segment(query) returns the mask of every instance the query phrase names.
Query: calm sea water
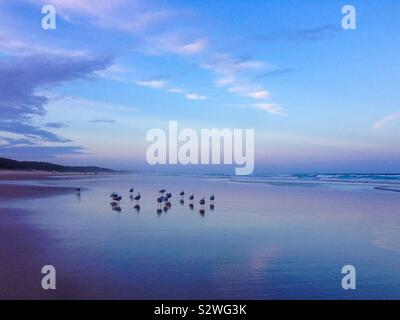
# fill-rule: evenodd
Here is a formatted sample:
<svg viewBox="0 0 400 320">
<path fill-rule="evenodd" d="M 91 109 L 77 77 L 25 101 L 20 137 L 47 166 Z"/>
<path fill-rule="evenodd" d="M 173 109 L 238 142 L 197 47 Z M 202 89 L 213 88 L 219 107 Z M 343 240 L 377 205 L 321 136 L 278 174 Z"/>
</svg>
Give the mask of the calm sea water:
<svg viewBox="0 0 400 320">
<path fill-rule="evenodd" d="M 396 183 L 366 178 L 353 179 L 350 183 L 343 182 L 344 178 L 320 178 L 304 177 L 255 177 L 244 179 L 221 177 L 160 176 L 135 174 L 127 176 L 115 176 L 95 179 L 67 180 L 61 178 L 28 183 L 67 186 L 81 185 L 84 189 L 79 196 L 73 192 L 64 195 L 6 203 L 6 206 L 28 210 L 23 216 L 24 221 L 34 232 L 29 250 L 32 254 L 25 264 L 35 266 L 53 264 L 57 271 L 57 289 L 53 296 L 58 298 L 151 299 L 375 299 L 400 299 L 400 193 L 375 189 L 375 186 L 397 188 Z M 357 269 L 357 290 L 346 291 L 341 288 L 341 268 L 349 263 Z M 166 212 L 157 212 L 156 191 L 164 187 L 173 193 L 172 208 Z M 111 210 L 109 194 L 114 191 L 122 194 L 121 212 Z M 132 186 L 141 193 L 140 210 L 134 208 L 136 202 L 129 199 L 128 189 Z M 182 205 L 178 193 L 185 189 L 186 195 L 195 192 L 194 208 L 190 209 L 187 197 Z M 34 296 L 39 289 L 31 284 L 24 289 L 27 297 Z M 204 214 L 200 211 L 199 196 L 207 196 Z M 207 197 L 215 192 L 216 200 L 212 211 Z M 15 266 L 16 274 L 21 266 Z"/>
</svg>

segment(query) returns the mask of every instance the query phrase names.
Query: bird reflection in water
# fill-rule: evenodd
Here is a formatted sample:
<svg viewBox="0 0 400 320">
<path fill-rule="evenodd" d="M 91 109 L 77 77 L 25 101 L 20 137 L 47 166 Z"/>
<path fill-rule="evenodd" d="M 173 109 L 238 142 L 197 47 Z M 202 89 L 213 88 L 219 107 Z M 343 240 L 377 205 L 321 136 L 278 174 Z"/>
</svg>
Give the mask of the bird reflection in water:
<svg viewBox="0 0 400 320">
<path fill-rule="evenodd" d="M 194 208 L 194 207 L 193 203 L 191 203 L 190 202 L 189 207 L 192 211 Z"/>
<path fill-rule="evenodd" d="M 203 218 L 205 215 L 205 210 L 204 209 L 200 209 L 199 212 L 199 213 Z"/>
<path fill-rule="evenodd" d="M 214 204 L 210 204 L 210 210 L 213 211 L 215 210 L 215 208 Z"/>
<path fill-rule="evenodd" d="M 135 209 L 137 213 L 139 213 L 141 209 L 140 204 L 139 206 L 138 204 L 134 206 L 134 210 Z"/>
</svg>

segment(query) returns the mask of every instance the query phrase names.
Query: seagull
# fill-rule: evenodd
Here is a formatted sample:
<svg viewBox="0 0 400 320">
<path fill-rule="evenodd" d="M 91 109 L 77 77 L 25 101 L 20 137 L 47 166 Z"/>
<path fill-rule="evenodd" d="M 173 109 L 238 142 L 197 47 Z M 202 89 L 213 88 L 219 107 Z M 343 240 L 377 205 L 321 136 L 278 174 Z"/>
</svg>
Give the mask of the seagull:
<svg viewBox="0 0 400 320">
<path fill-rule="evenodd" d="M 210 201 L 213 202 L 215 199 L 215 197 L 213 193 L 210 197 Z"/>
<path fill-rule="evenodd" d="M 139 192 L 135 197 L 134 199 L 135 199 L 138 203 L 141 198 L 141 196 Z"/>
<path fill-rule="evenodd" d="M 194 199 L 194 194 L 192 193 L 189 198 L 189 200 L 193 201 Z"/>
<path fill-rule="evenodd" d="M 81 191 L 81 187 L 77 187 L 79 188 L 75 188 L 74 191 L 79 192 Z"/>
<path fill-rule="evenodd" d="M 172 196 L 172 193 L 170 192 L 166 194 L 166 196 L 169 200 Z"/>
<path fill-rule="evenodd" d="M 163 194 L 167 191 L 164 189 L 163 189 L 159 190 L 160 195 L 161 194 Z"/>
<path fill-rule="evenodd" d="M 113 210 L 119 212 L 123 211 L 122 210 L 121 207 L 117 206 L 113 206 L 112 209 Z"/>
<path fill-rule="evenodd" d="M 181 190 L 180 195 L 182 198 L 185 194 L 185 192 L 183 191 L 182 192 Z"/>
<path fill-rule="evenodd" d="M 132 188 L 128 191 L 131 193 L 133 193 L 134 189 L 135 188 Z"/>
<path fill-rule="evenodd" d="M 205 198 L 203 197 L 199 202 L 202 207 L 204 207 L 205 203 Z"/>
</svg>

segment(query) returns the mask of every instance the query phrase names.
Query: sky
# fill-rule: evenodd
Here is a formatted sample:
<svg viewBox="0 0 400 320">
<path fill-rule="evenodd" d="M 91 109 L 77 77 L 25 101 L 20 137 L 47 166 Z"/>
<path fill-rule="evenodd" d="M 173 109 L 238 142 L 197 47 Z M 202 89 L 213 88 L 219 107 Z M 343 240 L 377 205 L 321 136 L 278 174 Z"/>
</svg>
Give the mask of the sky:
<svg viewBox="0 0 400 320">
<path fill-rule="evenodd" d="M 146 134 L 152 128 L 167 129 L 169 120 L 178 121 L 179 129 L 238 128 L 255 130 L 255 172 L 318 172 L 391 173 L 400 172 L 400 49 L 400 4 L 398 0 L 350 1 L 356 9 L 356 30 L 342 29 L 342 7 L 350 3 L 342 1 L 288 0 L 211 1 L 189 0 L 152 1 L 132 0 L 52 0 L 0 0 L 0 156 L 23 160 L 36 160 L 75 165 L 96 165 L 119 169 L 148 169 L 145 157 L 147 147 Z M 42 29 L 43 5 L 53 5 L 56 10 L 56 30 Z M 170 170 L 185 170 L 170 165 Z"/>
</svg>

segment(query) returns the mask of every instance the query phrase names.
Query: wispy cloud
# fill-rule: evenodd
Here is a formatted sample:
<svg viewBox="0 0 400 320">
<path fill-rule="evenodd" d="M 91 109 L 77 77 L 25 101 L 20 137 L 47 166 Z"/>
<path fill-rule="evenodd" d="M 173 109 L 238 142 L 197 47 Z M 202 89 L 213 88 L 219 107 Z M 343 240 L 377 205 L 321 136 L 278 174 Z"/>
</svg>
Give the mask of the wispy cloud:
<svg viewBox="0 0 400 320">
<path fill-rule="evenodd" d="M 182 56 L 188 56 L 200 54 L 206 50 L 208 46 L 208 42 L 207 38 L 203 37 L 199 37 L 194 35 L 190 35 L 183 32 L 174 31 L 172 32 L 164 32 L 157 34 L 152 34 L 145 37 L 142 36 L 141 38 L 143 45 L 143 52 L 151 55 L 172 54 Z"/>
<path fill-rule="evenodd" d="M 176 12 L 169 9 L 158 4 L 156 5 L 146 1 L 132 0 L 97 0 L 95 3 L 91 0 L 25 0 L 29 2 L 40 5 L 45 5 L 50 4 L 56 6 L 57 14 L 65 20 L 71 23 L 80 23 L 80 18 L 85 17 L 85 21 L 104 29 L 110 29 L 133 33 L 140 33 L 176 16 Z"/>
<path fill-rule="evenodd" d="M 66 128 L 67 126 L 67 125 L 61 122 L 49 122 L 51 123 L 47 123 L 46 122 L 45 127 L 50 128 L 58 129 L 62 128 Z"/>
<path fill-rule="evenodd" d="M 174 93 L 180 94 L 184 93 L 184 90 L 178 87 L 175 87 L 168 89 L 169 92 Z"/>
<path fill-rule="evenodd" d="M 166 84 L 164 81 L 160 80 L 140 80 L 136 82 L 136 84 L 142 86 L 152 88 L 163 88 L 167 85 Z"/>
<path fill-rule="evenodd" d="M 169 87 L 169 86 L 167 82 L 163 80 L 159 80 L 168 77 L 164 75 L 160 75 L 162 76 L 157 76 L 153 77 L 150 79 L 137 81 L 136 84 L 141 86 L 148 87 L 154 89 L 161 89 L 166 91 L 167 92 L 181 95 L 185 97 L 189 100 L 205 100 L 208 98 L 205 96 L 197 93 L 193 93 L 193 92 L 188 93 L 183 89 L 179 87 L 173 87 L 175 86 Z"/>
<path fill-rule="evenodd" d="M 260 36 L 256 36 L 257 40 L 266 41 L 278 41 L 282 40 L 287 41 L 318 41 L 331 38 L 335 36 L 341 29 L 333 24 L 326 24 L 322 25 L 313 27 L 294 30 L 277 31 L 273 33 L 269 34 L 265 34 Z"/>
<path fill-rule="evenodd" d="M 254 104 L 249 107 L 259 110 L 264 111 L 270 114 L 277 115 L 286 115 L 283 108 L 276 104 L 268 103 L 261 103 L 257 104 Z"/>
<path fill-rule="evenodd" d="M 337 26 L 331 25 L 321 25 L 323 26 L 319 26 L 312 28 L 299 30 L 290 35 L 291 38 L 297 40 L 302 40 L 315 41 L 324 39 L 329 38 L 333 36 L 340 30 Z"/>
<path fill-rule="evenodd" d="M 265 90 L 257 88 L 247 87 L 241 86 L 237 86 L 239 87 L 233 87 L 229 88 L 229 92 L 236 93 L 237 93 L 244 96 L 250 97 L 256 99 L 265 99 L 269 97 L 269 92 Z"/>
<path fill-rule="evenodd" d="M 388 124 L 392 122 L 400 120 L 400 113 L 395 113 L 390 115 L 389 115 L 380 120 L 375 123 L 374 122 L 373 128 L 376 129 L 381 129 L 385 127 Z"/>
<path fill-rule="evenodd" d="M 0 144 L 0 151 L 2 155 L 8 157 L 12 158 L 29 159 L 47 159 L 54 158 L 61 155 L 76 155 L 84 153 L 84 148 L 80 146 L 31 146 L 13 145 L 1 146 Z"/>
<path fill-rule="evenodd" d="M 248 57 L 239 59 L 236 59 L 227 54 L 219 54 L 214 56 L 201 66 L 212 71 L 218 76 L 214 83 L 216 87 L 226 87 L 229 92 L 254 99 L 267 99 L 271 94 L 261 86 L 257 84 L 253 84 L 253 82 L 248 79 L 250 74 L 264 70 L 269 66 L 265 61 L 259 61 Z M 252 78 L 254 78 L 253 74 Z"/>
<path fill-rule="evenodd" d="M 190 100 L 203 100 L 207 99 L 207 97 L 202 95 L 199 95 L 195 93 L 189 93 L 191 94 L 186 94 L 186 98 Z"/>
<path fill-rule="evenodd" d="M 266 68 L 267 64 L 262 61 L 254 60 L 250 58 L 235 59 L 231 55 L 227 54 L 214 54 L 202 65 L 204 68 L 212 70 L 228 79 L 241 72 L 255 70 L 262 70 Z"/>
<path fill-rule="evenodd" d="M 90 120 L 87 122 L 92 123 L 99 123 L 112 124 L 116 122 L 115 120 L 104 118 L 97 118 L 95 119 Z"/>
<path fill-rule="evenodd" d="M 277 69 L 270 70 L 256 76 L 255 79 L 260 79 L 272 77 L 275 77 L 290 73 L 294 71 L 294 69 L 290 68 L 275 68 Z"/>
</svg>

